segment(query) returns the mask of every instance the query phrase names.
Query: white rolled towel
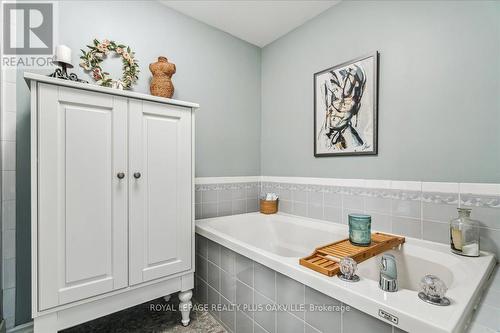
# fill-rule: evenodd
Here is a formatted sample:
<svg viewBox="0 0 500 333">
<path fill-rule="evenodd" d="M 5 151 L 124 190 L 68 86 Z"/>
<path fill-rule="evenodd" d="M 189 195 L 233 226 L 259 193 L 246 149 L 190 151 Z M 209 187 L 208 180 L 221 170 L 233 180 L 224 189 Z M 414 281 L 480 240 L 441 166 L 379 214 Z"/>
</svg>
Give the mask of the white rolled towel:
<svg viewBox="0 0 500 333">
<path fill-rule="evenodd" d="M 276 201 L 278 199 L 278 195 L 275 193 L 267 193 L 266 196 L 266 201 Z"/>
</svg>

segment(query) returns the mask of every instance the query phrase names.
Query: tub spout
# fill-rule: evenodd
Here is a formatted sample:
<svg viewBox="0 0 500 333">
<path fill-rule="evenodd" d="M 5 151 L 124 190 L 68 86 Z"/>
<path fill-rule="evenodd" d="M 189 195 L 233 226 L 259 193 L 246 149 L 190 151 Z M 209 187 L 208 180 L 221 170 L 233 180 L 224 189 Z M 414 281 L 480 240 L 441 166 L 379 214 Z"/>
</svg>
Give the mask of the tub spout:
<svg viewBox="0 0 500 333">
<path fill-rule="evenodd" d="M 396 260 L 394 256 L 390 254 L 384 254 L 381 259 L 380 268 L 380 274 L 379 285 L 382 290 L 389 292 L 394 292 L 398 290 L 397 281 L 397 271 Z"/>
</svg>

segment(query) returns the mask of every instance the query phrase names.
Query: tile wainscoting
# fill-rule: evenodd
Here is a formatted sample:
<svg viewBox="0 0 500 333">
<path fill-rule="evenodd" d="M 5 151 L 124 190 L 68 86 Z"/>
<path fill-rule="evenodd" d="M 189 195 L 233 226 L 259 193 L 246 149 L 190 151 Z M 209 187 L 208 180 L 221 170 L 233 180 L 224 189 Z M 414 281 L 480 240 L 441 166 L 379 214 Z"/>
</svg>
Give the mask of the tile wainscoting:
<svg viewBox="0 0 500 333">
<path fill-rule="evenodd" d="M 211 313 L 229 332 L 248 333 L 304 332 L 308 333 L 351 332 L 395 333 L 403 331 L 386 323 L 327 296 L 292 279 L 201 236 L 196 236 L 196 262 L 195 299 L 202 304 L 207 304 Z"/>
<path fill-rule="evenodd" d="M 472 217 L 481 222 L 481 249 L 495 253 L 500 259 L 500 184 L 471 184 L 373 180 L 312 178 L 256 177 L 237 177 L 233 178 L 197 178 L 195 206 L 197 219 L 258 211 L 258 197 L 260 193 L 275 192 L 280 196 L 279 212 L 329 221 L 336 223 L 347 223 L 348 213 L 365 213 L 372 216 L 372 228 L 379 231 L 393 233 L 436 242 L 449 243 L 449 220 L 457 216 L 456 207 L 472 207 Z"/>
<path fill-rule="evenodd" d="M 7 330 L 15 326 L 15 306 L 16 284 L 16 125 L 17 113 L 16 90 L 16 70 L 12 68 L 7 68 L 3 67 L 1 71 L 0 112 L 0 117 L 1 171 L 1 204 L 0 208 L 1 212 L 0 245 L 1 259 L 0 272 L 1 276 L 0 280 L 1 284 L 0 293 L 0 311 L 4 317 Z"/>
<path fill-rule="evenodd" d="M 261 185 L 259 181 L 239 182 L 232 181 L 228 183 L 196 184 L 195 189 L 195 217 L 196 219 L 239 214 L 254 212 L 259 210 L 258 198 L 261 190 Z"/>
</svg>

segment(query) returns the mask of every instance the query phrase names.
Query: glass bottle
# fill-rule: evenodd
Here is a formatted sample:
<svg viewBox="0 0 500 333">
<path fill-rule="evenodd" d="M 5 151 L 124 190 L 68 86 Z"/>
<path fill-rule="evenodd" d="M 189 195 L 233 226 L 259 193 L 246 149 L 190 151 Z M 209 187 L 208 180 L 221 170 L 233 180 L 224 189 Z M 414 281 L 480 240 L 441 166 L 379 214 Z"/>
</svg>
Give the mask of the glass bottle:
<svg viewBox="0 0 500 333">
<path fill-rule="evenodd" d="M 471 209 L 463 208 L 458 208 L 458 217 L 450 221 L 450 243 L 452 252 L 460 255 L 474 257 L 479 257 L 480 245 L 479 224 L 477 221 L 470 219 Z"/>
</svg>

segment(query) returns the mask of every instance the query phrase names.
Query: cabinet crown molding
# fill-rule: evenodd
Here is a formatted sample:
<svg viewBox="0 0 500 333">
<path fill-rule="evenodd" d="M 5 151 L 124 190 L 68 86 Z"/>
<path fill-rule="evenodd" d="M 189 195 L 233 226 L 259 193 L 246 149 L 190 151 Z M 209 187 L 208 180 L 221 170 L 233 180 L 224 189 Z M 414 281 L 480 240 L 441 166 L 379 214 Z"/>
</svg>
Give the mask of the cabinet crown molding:
<svg viewBox="0 0 500 333">
<path fill-rule="evenodd" d="M 160 97 L 142 93 L 135 92 L 128 90 L 121 90 L 113 88 L 99 86 L 94 84 L 87 83 L 83 83 L 67 80 L 49 77 L 44 75 L 26 72 L 25 71 L 24 77 L 29 86 L 30 81 L 40 82 L 62 86 L 87 90 L 97 92 L 137 99 L 151 101 L 166 104 L 190 108 L 194 111 L 200 107 L 199 104 L 190 102 Z"/>
</svg>

